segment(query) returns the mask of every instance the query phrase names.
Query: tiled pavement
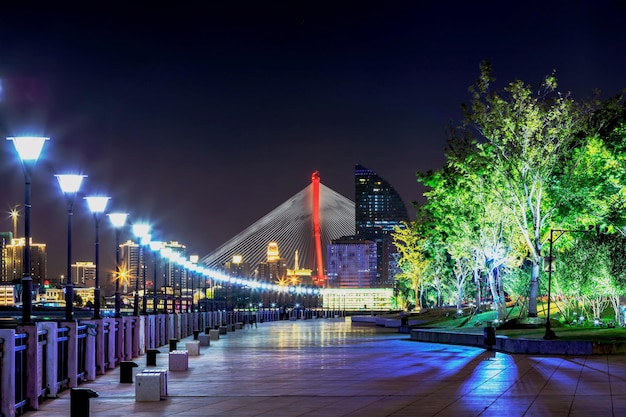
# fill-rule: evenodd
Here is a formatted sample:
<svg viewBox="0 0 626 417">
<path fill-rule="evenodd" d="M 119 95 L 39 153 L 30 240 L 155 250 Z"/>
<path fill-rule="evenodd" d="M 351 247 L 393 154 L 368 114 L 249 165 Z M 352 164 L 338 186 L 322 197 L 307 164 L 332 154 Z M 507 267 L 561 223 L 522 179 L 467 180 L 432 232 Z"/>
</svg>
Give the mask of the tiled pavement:
<svg viewBox="0 0 626 417">
<path fill-rule="evenodd" d="M 353 323 L 338 318 L 260 323 L 258 328 L 239 330 L 227 334 L 203 349 L 200 357 L 190 357 L 188 371 L 169 372 L 167 398 L 158 402 L 135 402 L 135 385 L 119 383 L 119 367 L 96 380 L 81 384 L 81 388 L 91 388 L 99 393 L 99 397 L 90 400 L 90 416 L 286 416 L 452 416 L 456 417 L 475 416 L 617 416 L 626 414 L 626 356 L 545 356 L 488 352 L 481 348 L 412 342 L 407 334 L 398 334 L 397 330 Z M 70 393 L 66 390 L 57 398 L 44 401 L 39 411 L 27 412 L 27 416 L 70 416 Z M 157 366 L 167 368 L 167 346 L 157 358 Z M 145 356 L 133 360 L 139 365 L 135 372 L 145 369 Z"/>
</svg>

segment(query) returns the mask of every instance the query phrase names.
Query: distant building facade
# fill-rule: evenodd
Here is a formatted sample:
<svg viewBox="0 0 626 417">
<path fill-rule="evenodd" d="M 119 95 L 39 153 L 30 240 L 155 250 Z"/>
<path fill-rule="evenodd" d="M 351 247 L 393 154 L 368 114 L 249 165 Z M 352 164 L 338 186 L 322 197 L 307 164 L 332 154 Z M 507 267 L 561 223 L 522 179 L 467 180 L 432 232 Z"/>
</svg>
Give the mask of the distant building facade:
<svg viewBox="0 0 626 417">
<path fill-rule="evenodd" d="M 25 245 L 25 237 L 18 239 L 13 239 L 7 244 L 5 239 L 3 239 L 2 252 L 2 271 L 1 282 L 12 282 L 16 279 L 21 279 L 23 275 L 23 257 Z M 34 285 L 41 284 L 47 277 L 47 257 L 46 244 L 33 243 L 31 238 L 30 244 L 31 266 L 31 275 Z"/>
<path fill-rule="evenodd" d="M 274 283 L 278 283 L 286 279 L 287 269 L 286 260 L 280 256 L 277 242 L 269 242 L 267 249 L 266 261 L 260 263 L 257 267 L 257 278 L 262 281 Z"/>
<path fill-rule="evenodd" d="M 355 168 L 355 235 L 357 239 L 370 240 L 376 243 L 377 272 L 372 287 L 392 287 L 396 272 L 395 256 L 397 252 L 391 235 L 396 227 L 409 220 L 406 208 L 401 198 L 392 186 L 375 172 L 357 164 Z"/>
<path fill-rule="evenodd" d="M 332 288 L 371 288 L 375 286 L 377 273 L 377 247 L 375 242 L 367 240 L 362 240 L 346 237 L 333 241 L 328 246 L 328 263 L 327 267 L 328 275 L 327 287 Z"/>
<path fill-rule="evenodd" d="M 86 262 L 77 262 L 71 265 L 72 273 L 72 281 L 75 286 L 82 287 L 86 287 L 95 286 L 95 272 L 96 268 L 94 263 L 90 261 Z"/>
<path fill-rule="evenodd" d="M 250 264 L 244 261 L 242 255 L 234 255 L 231 261 L 226 262 L 224 265 L 224 270 L 229 276 L 243 278 L 250 278 Z"/>
</svg>

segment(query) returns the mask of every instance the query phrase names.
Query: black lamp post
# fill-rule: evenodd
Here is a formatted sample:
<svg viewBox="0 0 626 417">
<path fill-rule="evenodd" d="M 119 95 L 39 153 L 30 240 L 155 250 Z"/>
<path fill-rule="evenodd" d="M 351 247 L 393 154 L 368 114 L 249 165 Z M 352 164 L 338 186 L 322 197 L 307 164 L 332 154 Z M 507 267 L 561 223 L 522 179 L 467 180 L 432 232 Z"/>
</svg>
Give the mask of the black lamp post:
<svg viewBox="0 0 626 417">
<path fill-rule="evenodd" d="M 84 197 L 88 204 L 90 210 L 93 214 L 95 223 L 95 277 L 94 300 L 94 310 L 93 319 L 100 319 L 100 312 L 101 308 L 100 295 L 99 268 L 99 225 L 100 217 L 105 210 L 110 197 L 100 196 Z"/>
<path fill-rule="evenodd" d="M 121 230 L 126 223 L 128 215 L 127 213 L 116 212 L 118 213 L 110 213 L 108 216 L 115 230 L 116 258 L 116 268 L 115 291 L 115 318 L 121 318 L 121 306 L 120 283 L 121 276 L 120 253 L 120 238 Z"/>
<path fill-rule="evenodd" d="M 551 328 L 550 318 L 551 300 L 551 275 L 554 270 L 553 243 L 561 237 L 565 233 L 589 233 L 594 232 L 599 233 L 599 227 L 589 226 L 589 230 L 572 230 L 552 229 L 550 230 L 549 249 L 549 254 L 546 267 L 548 274 L 548 298 L 547 309 L 546 330 L 543 339 L 550 340 L 557 338 L 556 334 Z"/>
<path fill-rule="evenodd" d="M 31 185 L 32 170 L 38 159 L 44 144 L 49 139 L 44 137 L 23 136 L 19 137 L 10 137 L 6 139 L 13 141 L 14 145 L 22 163 L 25 180 L 25 203 L 24 232 L 25 244 L 23 254 L 22 277 L 21 281 L 22 287 L 22 323 L 25 324 L 31 323 L 32 315 L 32 293 L 33 287 L 31 273 L 30 234 Z"/>
<path fill-rule="evenodd" d="M 56 176 L 62 191 L 66 198 L 68 214 L 67 243 L 67 256 L 65 294 L 65 321 L 73 321 L 73 289 L 71 265 L 72 261 L 72 230 L 73 208 L 73 204 L 77 193 L 83 180 L 87 176 L 78 174 L 64 174 Z"/>
</svg>

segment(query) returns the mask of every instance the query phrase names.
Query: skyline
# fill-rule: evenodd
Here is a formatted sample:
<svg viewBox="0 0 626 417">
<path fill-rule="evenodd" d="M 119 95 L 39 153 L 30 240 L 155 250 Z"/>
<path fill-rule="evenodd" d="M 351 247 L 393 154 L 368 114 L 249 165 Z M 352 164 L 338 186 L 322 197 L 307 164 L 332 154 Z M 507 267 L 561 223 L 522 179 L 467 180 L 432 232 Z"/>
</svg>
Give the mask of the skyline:
<svg viewBox="0 0 626 417">
<path fill-rule="evenodd" d="M 42 7 L 35 11 L 17 6 L 0 6 L 1 133 L 5 137 L 16 134 L 11 117 L 16 84 L 35 110 L 43 135 L 51 137 L 33 174 L 32 238 L 48 244 L 50 276 L 65 273 L 67 215 L 65 201 L 53 175 L 75 169 L 86 175 L 83 193 L 101 192 L 111 196 L 110 209 L 127 211 L 133 219 L 153 223 L 156 239 L 180 241 L 201 258 L 267 214 L 308 184 L 312 172 L 319 171 L 322 183 L 354 201 L 354 164 L 361 164 L 378 173 L 400 193 L 412 219 L 411 201 L 423 198 L 414 173 L 438 168 L 443 164 L 447 125 L 462 123 L 461 103 L 471 100 L 467 89 L 478 78 L 480 60 L 490 60 L 499 87 L 517 78 L 535 85 L 555 69 L 559 85 L 578 99 L 588 98 L 596 87 L 608 98 L 623 89 L 626 36 L 621 28 L 626 9 L 622 3 L 610 1 L 578 4 L 567 2 L 525 2 L 510 10 L 493 1 L 479 7 L 458 2 L 431 4 L 393 1 L 382 4 L 345 2 L 339 4 L 239 2 L 179 7 L 125 5 L 91 12 L 86 9 Z M 8 211 L 16 204 L 23 205 L 24 178 L 10 141 L 1 140 L 0 154 L 0 231 L 13 231 Z M 73 243 L 74 261 L 93 260 L 94 223 L 80 195 L 74 205 Z M 114 233 L 110 227 L 101 227 L 101 263 L 114 264 Z"/>
</svg>

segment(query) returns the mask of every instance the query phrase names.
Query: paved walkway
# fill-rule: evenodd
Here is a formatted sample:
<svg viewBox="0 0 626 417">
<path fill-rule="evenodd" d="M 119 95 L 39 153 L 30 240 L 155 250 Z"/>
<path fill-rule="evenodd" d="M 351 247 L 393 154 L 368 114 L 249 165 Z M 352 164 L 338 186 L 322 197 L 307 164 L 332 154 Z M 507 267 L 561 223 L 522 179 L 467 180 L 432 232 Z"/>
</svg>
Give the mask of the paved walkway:
<svg viewBox="0 0 626 417">
<path fill-rule="evenodd" d="M 134 384 L 119 384 L 119 367 L 80 387 L 94 389 L 101 396 L 90 400 L 91 416 L 270 416 L 274 417 L 311 416 L 329 417 L 340 416 L 452 416 L 456 417 L 477 416 L 617 416 L 626 414 L 626 356 L 548 356 L 493 353 L 480 348 L 415 342 L 406 334 L 398 334 L 396 330 L 347 322 L 337 319 L 263 323 L 256 328 L 235 331 L 224 336 L 201 352 L 201 356 L 189 358 L 190 370 L 169 373 L 169 397 L 159 402 L 134 402 Z M 26 413 L 32 416 L 70 416 L 70 394 L 66 389 L 58 399 L 44 401 L 40 411 Z M 157 356 L 157 365 L 167 367 L 167 354 Z M 145 367 L 145 356 L 135 360 L 139 365 L 135 372 Z"/>
</svg>

